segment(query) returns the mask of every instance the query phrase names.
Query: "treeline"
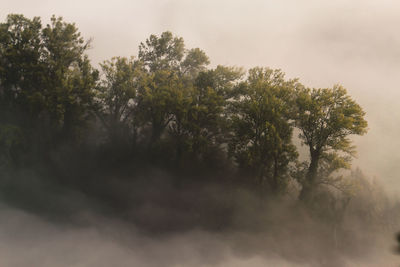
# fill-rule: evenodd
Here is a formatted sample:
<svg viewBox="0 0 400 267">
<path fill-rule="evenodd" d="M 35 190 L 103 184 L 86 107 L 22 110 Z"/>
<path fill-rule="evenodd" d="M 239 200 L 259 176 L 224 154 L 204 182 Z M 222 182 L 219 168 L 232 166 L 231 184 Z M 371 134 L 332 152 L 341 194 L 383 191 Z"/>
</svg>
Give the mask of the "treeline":
<svg viewBox="0 0 400 267">
<path fill-rule="evenodd" d="M 184 40 L 168 32 L 151 36 L 139 45 L 138 55 L 130 58 L 115 57 L 100 64 L 99 69 L 92 66 L 86 53 L 91 43 L 83 38 L 74 24 L 68 23 L 61 18 L 52 17 L 50 23 L 44 26 L 38 16 L 32 19 L 12 14 L 0 26 L 0 167 L 3 171 L 42 166 L 68 171 L 68 161 L 75 157 L 85 163 L 90 157 L 97 168 L 106 169 L 115 166 L 155 166 L 169 171 L 182 179 L 188 173 L 205 172 L 220 177 L 235 177 L 266 195 L 281 195 L 287 193 L 290 182 L 298 185 L 300 200 L 312 204 L 321 186 L 327 185 L 344 192 L 350 188 L 348 181 L 340 176 L 338 171 L 350 167 L 350 161 L 355 152 L 349 136 L 365 134 L 367 127 L 363 110 L 348 94 L 342 86 L 336 85 L 331 88 L 312 89 L 304 86 L 296 79 L 287 79 L 283 71 L 257 67 L 245 71 L 241 68 L 225 66 L 209 67 L 209 58 L 200 48 L 186 48 Z M 308 148 L 308 161 L 300 162 L 295 140 Z M 68 159 L 59 156 L 68 151 Z"/>
</svg>

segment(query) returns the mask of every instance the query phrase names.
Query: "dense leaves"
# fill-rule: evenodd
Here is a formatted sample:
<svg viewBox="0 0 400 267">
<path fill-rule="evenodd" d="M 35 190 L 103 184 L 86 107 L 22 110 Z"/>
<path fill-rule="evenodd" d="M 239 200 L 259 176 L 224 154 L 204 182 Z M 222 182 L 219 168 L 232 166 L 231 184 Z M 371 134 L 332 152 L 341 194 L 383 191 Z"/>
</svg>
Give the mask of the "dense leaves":
<svg viewBox="0 0 400 267">
<path fill-rule="evenodd" d="M 252 173 L 257 184 L 261 185 L 266 184 L 274 192 L 280 192 L 284 190 L 289 177 L 289 164 L 297 158 L 296 148 L 292 143 L 292 133 L 293 129 L 290 121 L 291 117 L 291 106 L 293 90 L 296 86 L 296 80 L 292 80 L 286 81 L 282 72 L 278 70 L 255 68 L 250 70 L 247 80 L 243 85 L 243 90 L 238 100 L 232 103 L 231 127 L 233 132 L 230 144 L 230 151 L 239 165 L 239 167 Z"/>
<path fill-rule="evenodd" d="M 301 198 L 306 199 L 310 198 L 314 187 L 333 172 L 341 168 L 349 168 L 349 156 L 354 155 L 355 151 L 348 136 L 354 134 L 363 135 L 366 131 L 367 123 L 364 119 L 365 114 L 361 107 L 350 97 L 342 86 L 337 85 L 332 88 L 320 89 L 301 89 L 297 91 L 296 104 L 296 125 L 301 131 L 299 136 L 304 143 L 308 146 L 310 155 L 310 161 L 307 173 L 302 182 L 302 186 Z M 318 175 L 324 172 L 324 175 Z"/>
<path fill-rule="evenodd" d="M 1 117 L 0 124 L 10 124 L 22 131 L 28 148 L 32 151 L 36 150 L 36 156 L 45 154 L 58 145 L 68 142 L 80 143 L 85 125 L 89 121 L 90 110 L 93 99 L 93 88 L 97 79 L 97 71 L 93 70 L 87 57 L 83 53 L 88 47 L 88 43 L 84 41 L 74 24 L 65 23 L 62 19 L 53 17 L 47 27 L 42 27 L 39 17 L 30 20 L 20 15 L 9 15 L 6 22 L 0 25 L 0 89 Z"/>
<path fill-rule="evenodd" d="M 74 24 L 64 22 L 62 18 L 51 17 L 51 23 L 43 27 L 40 18 L 28 19 L 21 15 L 9 15 L 5 23 L 0 24 L 0 167 L 36 161 L 48 164 L 58 161 L 51 155 L 60 155 L 66 146 L 74 156 L 91 146 L 93 164 L 115 159 L 118 154 L 127 166 L 140 163 L 152 164 L 178 172 L 186 168 L 192 170 L 212 170 L 220 176 L 230 176 L 231 181 L 238 177 L 259 189 L 265 194 L 282 194 L 287 191 L 289 183 L 297 180 L 302 188 L 300 197 L 307 200 L 323 184 L 329 184 L 337 188 L 339 179 L 334 172 L 349 166 L 354 149 L 348 136 L 365 134 L 367 125 L 362 109 L 340 85 L 325 89 L 307 89 L 295 79 L 286 79 L 282 71 L 259 67 L 250 69 L 247 73 L 240 68 L 224 66 L 208 67 L 209 60 L 205 52 L 198 48 L 186 48 L 184 40 L 168 32 L 151 36 L 139 46 L 138 57 L 115 57 L 100 64 L 99 72 L 93 67 L 85 53 L 89 47 L 89 42 L 82 37 Z M 298 163 L 298 154 L 293 135 L 296 127 L 300 133 L 300 139 L 309 149 L 310 162 Z"/>
</svg>

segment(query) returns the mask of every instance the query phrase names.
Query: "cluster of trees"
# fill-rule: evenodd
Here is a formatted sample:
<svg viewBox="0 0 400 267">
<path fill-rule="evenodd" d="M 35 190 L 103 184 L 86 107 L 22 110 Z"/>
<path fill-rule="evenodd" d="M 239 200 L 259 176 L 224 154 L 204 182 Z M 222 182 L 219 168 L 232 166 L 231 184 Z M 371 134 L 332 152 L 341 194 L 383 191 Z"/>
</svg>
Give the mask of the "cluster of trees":
<svg viewBox="0 0 400 267">
<path fill-rule="evenodd" d="M 4 23 L 0 23 L 0 168 L 16 168 L 39 162 L 49 163 L 54 153 L 65 147 L 78 149 L 89 144 L 107 151 L 111 158 L 122 150 L 126 162 L 143 159 L 154 164 L 161 164 L 175 170 L 202 168 L 206 167 L 220 172 L 226 165 L 240 177 L 269 194 L 281 194 L 286 192 L 288 183 L 295 180 L 301 187 L 299 198 L 307 202 L 312 201 L 321 184 L 327 184 L 340 188 L 341 181 L 334 173 L 343 168 L 349 168 L 350 160 L 355 151 L 349 138 L 353 134 L 361 135 L 366 132 L 367 126 L 362 108 L 350 97 L 342 86 L 336 85 L 332 88 L 316 89 L 305 88 L 297 79 L 287 79 L 282 71 L 257 67 L 245 72 L 242 68 L 220 66 L 210 69 L 208 56 L 199 48 L 189 49 L 185 47 L 184 40 L 168 32 L 151 36 L 140 45 L 137 57 L 115 57 L 102 63 L 98 69 L 92 66 L 85 52 L 90 48 L 90 41 L 85 41 L 74 24 L 68 23 L 61 18 L 51 17 L 51 23 L 43 27 L 40 18 L 29 19 L 21 15 L 9 15 Z M 299 140 L 309 149 L 309 159 L 305 162 L 299 162 L 299 154 L 293 141 L 298 137 L 294 133 L 298 133 Z"/>
</svg>

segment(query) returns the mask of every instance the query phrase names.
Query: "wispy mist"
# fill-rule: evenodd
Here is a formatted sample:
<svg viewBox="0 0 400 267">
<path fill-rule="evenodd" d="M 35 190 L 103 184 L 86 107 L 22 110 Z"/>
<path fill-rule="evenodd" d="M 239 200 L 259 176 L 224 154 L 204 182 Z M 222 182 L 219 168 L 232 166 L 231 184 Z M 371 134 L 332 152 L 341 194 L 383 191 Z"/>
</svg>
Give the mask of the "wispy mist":
<svg viewBox="0 0 400 267">
<path fill-rule="evenodd" d="M 399 225 L 399 205 L 393 195 L 400 192 L 400 152 L 399 126 L 396 119 L 400 117 L 398 101 L 400 97 L 400 34 L 398 30 L 400 5 L 394 1 L 316 1 L 275 0 L 261 1 L 186 1 L 182 0 L 144 1 L 41 1 L 5 1 L 0 11 L 0 21 L 4 21 L 8 13 L 21 13 L 28 17 L 41 16 L 45 25 L 51 15 L 62 16 L 69 22 L 75 22 L 84 37 L 93 39 L 88 54 L 95 65 L 114 56 L 129 56 L 138 54 L 138 44 L 152 34 L 158 34 L 167 30 L 184 38 L 188 47 L 201 47 L 209 57 L 212 67 L 222 64 L 248 68 L 258 66 L 282 69 L 290 79 L 300 77 L 300 82 L 310 87 L 331 87 L 335 84 L 342 84 L 366 112 L 369 131 L 364 137 L 353 137 L 358 153 L 353 165 L 362 169 L 365 174 L 361 183 L 366 184 L 362 195 L 354 195 L 343 218 L 336 218 L 326 210 L 322 216 L 309 213 L 303 205 L 293 200 L 298 196 L 291 192 L 280 200 L 261 198 L 247 188 L 238 191 L 224 176 L 222 184 L 210 182 L 208 174 L 196 174 L 202 182 L 184 183 L 176 182 L 170 172 L 151 166 L 138 167 L 141 162 L 121 168 L 118 162 L 107 172 L 83 156 L 75 158 L 67 153 L 55 156 L 59 162 L 66 162 L 65 177 L 51 176 L 42 179 L 40 171 L 33 173 L 22 168 L 16 175 L 2 175 L 0 189 L 0 265 L 14 267 L 43 266 L 141 266 L 145 267 L 178 266 L 198 267 L 203 266 L 396 266 L 400 261 L 400 256 L 393 254 L 395 243 L 394 235 Z M 299 185 L 294 183 L 289 189 L 297 190 Z M 337 201 L 325 205 L 336 208 Z M 380 188 L 376 192 L 370 188 Z"/>
<path fill-rule="evenodd" d="M 7 1 L 3 4 L 0 17 L 3 21 L 8 13 L 21 13 L 31 16 L 40 16 L 47 18 L 52 14 L 64 16 L 68 20 L 76 22 L 84 35 L 93 38 L 93 49 L 89 52 L 93 61 L 98 62 L 115 55 L 128 56 L 137 54 L 137 44 L 151 34 L 169 30 L 185 38 L 190 46 L 198 46 L 204 49 L 211 59 L 213 65 L 222 64 L 235 65 L 248 67 L 257 65 L 283 69 L 291 77 L 300 77 L 302 82 L 313 87 L 329 87 L 336 83 L 343 84 L 365 109 L 370 126 L 369 134 L 356 142 L 359 149 L 359 156 L 356 164 L 383 180 L 390 190 L 397 191 L 398 154 L 396 150 L 398 146 L 397 135 L 398 129 L 393 119 L 400 115 L 396 103 L 400 93 L 397 89 L 400 51 L 399 47 L 400 35 L 397 29 L 400 5 L 393 1 L 309 1 L 305 2 L 291 1 L 205 1 L 199 2 L 189 1 L 157 1 L 71 2 L 25 1 Z"/>
</svg>

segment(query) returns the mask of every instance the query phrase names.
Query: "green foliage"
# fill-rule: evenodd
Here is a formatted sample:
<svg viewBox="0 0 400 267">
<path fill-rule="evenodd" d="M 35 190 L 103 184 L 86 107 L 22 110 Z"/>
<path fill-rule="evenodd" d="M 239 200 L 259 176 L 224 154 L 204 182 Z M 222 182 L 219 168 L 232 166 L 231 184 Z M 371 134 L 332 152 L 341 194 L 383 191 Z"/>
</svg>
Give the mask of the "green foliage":
<svg viewBox="0 0 400 267">
<path fill-rule="evenodd" d="M 150 72 L 154 72 L 158 70 L 163 70 L 168 69 L 176 71 L 180 69 L 181 62 L 184 56 L 185 52 L 185 47 L 183 38 L 174 37 L 171 32 L 163 32 L 160 37 L 152 35 L 147 39 L 145 43 L 141 43 L 139 47 L 139 58 L 148 68 Z"/>
<path fill-rule="evenodd" d="M 150 145 L 153 145 L 159 141 L 166 128 L 173 119 L 172 110 L 179 100 L 182 99 L 182 91 L 184 87 L 182 82 L 177 75 L 177 74 L 169 70 L 160 70 L 154 73 L 148 73 L 144 75 L 138 90 L 137 105 L 139 116 L 141 117 L 145 124 L 150 124 L 151 132 Z"/>
<path fill-rule="evenodd" d="M 337 85 L 330 89 L 315 89 L 311 90 L 302 88 L 297 91 L 295 122 L 300 131 L 300 138 L 304 144 L 308 146 L 310 153 L 310 162 L 306 176 L 302 182 L 303 188 L 300 198 L 309 198 L 310 193 L 313 189 L 320 181 L 316 180 L 327 176 L 341 168 L 348 168 L 350 157 L 354 155 L 355 151 L 348 136 L 354 134 L 361 135 L 366 133 L 367 123 L 364 118 L 365 113 L 359 105 L 348 95 L 346 90 L 341 86 Z"/>
<path fill-rule="evenodd" d="M 100 132 L 100 140 L 114 149 L 113 157 L 122 150 L 130 152 L 122 155 L 130 162 L 130 156 L 149 159 L 172 163 L 177 170 L 185 166 L 211 166 L 215 169 L 228 162 L 248 178 L 258 188 L 266 188 L 275 193 L 284 193 L 291 178 L 297 179 L 302 186 L 301 198 L 308 198 L 318 185 L 328 184 L 344 191 L 350 188 L 343 177 L 334 177 L 338 170 L 350 167 L 350 160 L 355 151 L 349 138 L 353 134 L 365 134 L 367 126 L 362 109 L 347 93 L 343 87 L 335 86 L 331 89 L 306 89 L 296 79 L 288 81 L 282 71 L 265 68 L 251 68 L 246 76 L 242 68 L 222 66 L 208 69 L 209 60 L 205 52 L 198 48 L 187 49 L 183 39 L 168 32 L 151 36 L 144 42 L 140 44 L 137 58 L 115 57 L 100 64 L 101 73 L 94 69 L 85 53 L 91 44 L 83 38 L 74 24 L 53 16 L 50 23 L 43 27 L 39 18 L 28 19 L 21 15 L 9 15 L 5 23 L 0 23 L 0 164 L 5 165 L 19 160 L 23 154 L 33 159 L 42 158 L 46 163 L 51 150 L 57 151 L 69 144 L 71 148 L 79 146 Z M 310 150 L 310 160 L 307 164 L 297 162 L 298 154 L 292 142 L 293 126 L 300 130 L 300 139 Z"/>
<path fill-rule="evenodd" d="M 176 125 L 180 125 L 183 114 L 187 111 L 187 107 L 190 96 L 194 80 L 197 74 L 201 71 L 205 70 L 205 67 L 209 62 L 208 58 L 204 52 L 197 48 L 186 51 L 183 39 L 178 37 L 174 37 L 171 32 L 163 32 L 160 37 L 152 35 L 147 39 L 145 43 L 141 43 L 139 47 L 139 55 L 138 59 L 142 62 L 146 72 L 138 91 L 138 111 L 142 114 L 137 114 L 147 122 L 150 122 L 151 128 L 151 132 L 150 145 L 157 143 L 170 123 L 174 120 Z"/>
<path fill-rule="evenodd" d="M 181 73 L 186 76 L 191 80 L 195 79 L 199 72 L 204 71 L 206 71 L 206 67 L 209 63 L 209 61 L 208 57 L 205 53 L 205 52 L 198 48 L 194 48 L 187 51 L 185 58 L 180 64 Z"/>
<path fill-rule="evenodd" d="M 101 64 L 102 74 L 102 78 L 96 90 L 97 114 L 101 121 L 107 133 L 108 138 L 111 143 L 117 143 L 125 141 L 129 136 L 129 130 L 134 124 L 132 115 L 135 111 L 136 100 L 137 92 L 142 74 L 141 63 L 131 58 L 115 57 L 110 60 L 106 61 Z"/>
<path fill-rule="evenodd" d="M 53 16 L 51 20 L 51 24 L 46 26 L 42 31 L 42 38 L 44 46 L 43 59 L 47 67 L 43 94 L 45 101 L 45 110 L 50 116 L 53 127 L 58 128 L 61 135 L 65 138 L 78 138 L 81 129 L 84 125 L 88 118 L 88 110 L 92 104 L 93 92 L 98 76 L 97 71 L 93 70 L 85 53 L 90 44 L 84 41 L 74 24 L 63 22 L 62 18 L 56 18 Z"/>
<path fill-rule="evenodd" d="M 42 140 L 40 146 L 44 146 L 44 142 L 54 145 L 61 140 L 78 140 L 88 119 L 88 110 L 91 105 L 93 90 L 97 77 L 97 72 L 93 70 L 84 52 L 88 47 L 88 43 L 84 41 L 74 24 L 63 22 L 62 18 L 52 17 L 50 24 L 43 28 L 38 17 L 30 20 L 21 15 L 8 15 L 7 22 L 0 25 L 0 68 L 1 102 L 7 107 L 7 111 L 3 113 L 2 120 L 19 125 L 24 132 L 33 131 L 28 138 L 36 138 L 40 136 L 47 136 L 49 140 Z"/>
<path fill-rule="evenodd" d="M 226 141 L 227 125 L 225 110 L 227 105 L 226 97 L 226 93 L 234 88 L 237 81 L 240 76 L 236 70 L 219 66 L 215 69 L 199 73 L 194 83 L 194 87 L 186 87 L 182 92 L 182 97 L 178 97 L 173 114 L 174 117 L 170 126 L 170 132 L 176 141 L 178 150 L 177 152 L 179 160 L 185 153 L 189 159 L 204 160 L 212 160 L 209 156 L 216 151 L 221 151 L 221 145 Z"/>
<path fill-rule="evenodd" d="M 229 144 L 230 152 L 234 157 L 240 168 L 252 173 L 258 185 L 266 184 L 274 192 L 281 192 L 285 189 L 286 183 L 289 177 L 289 164 L 297 158 L 297 154 L 295 146 L 291 143 L 292 135 L 292 127 L 289 121 L 290 115 L 292 94 L 297 82 L 296 80 L 285 81 L 284 77 L 284 73 L 279 70 L 275 70 L 259 68 L 254 68 L 249 71 L 249 75 L 247 80 L 243 85 L 243 94 L 241 94 L 238 101 L 232 103 L 232 137 Z"/>
<path fill-rule="evenodd" d="M 148 72 L 152 73 L 168 70 L 177 74 L 181 78 L 185 77 L 193 80 L 200 71 L 205 71 L 206 67 L 209 63 L 209 60 L 205 52 L 198 48 L 186 50 L 183 38 L 179 37 L 174 37 L 171 32 L 163 32 L 160 36 L 152 35 L 145 42 L 140 44 L 138 57 L 140 61 L 142 61 Z"/>
<path fill-rule="evenodd" d="M 41 60 L 43 48 L 41 33 L 41 23 L 38 17 L 30 20 L 20 15 L 9 15 L 5 23 L 0 24 L 0 83 L 1 119 L 10 122 L 15 118 L 11 118 L 19 115 L 19 119 L 25 119 L 21 113 L 28 116 L 25 121 L 29 120 L 29 114 L 37 115 L 40 110 L 42 100 L 40 94 L 41 84 L 44 77 L 41 73 L 45 67 Z"/>
</svg>

